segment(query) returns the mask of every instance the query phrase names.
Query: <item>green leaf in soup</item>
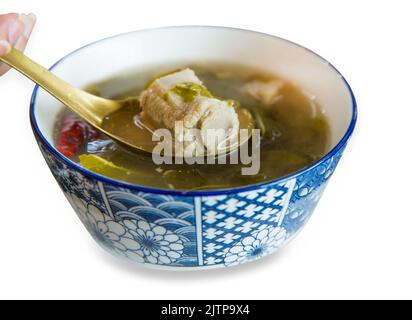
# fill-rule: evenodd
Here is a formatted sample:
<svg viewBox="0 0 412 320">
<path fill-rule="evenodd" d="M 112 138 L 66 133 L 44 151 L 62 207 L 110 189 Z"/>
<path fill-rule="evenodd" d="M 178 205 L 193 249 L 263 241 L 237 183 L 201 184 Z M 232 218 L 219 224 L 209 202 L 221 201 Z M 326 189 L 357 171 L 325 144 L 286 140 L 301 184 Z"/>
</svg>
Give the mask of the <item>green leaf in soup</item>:
<svg viewBox="0 0 412 320">
<path fill-rule="evenodd" d="M 312 157 L 302 153 L 286 150 L 270 150 L 265 153 L 264 158 L 261 163 L 262 163 L 261 173 L 265 174 L 271 178 L 277 178 L 293 172 L 307 166 L 314 161 L 313 160 Z"/>
<path fill-rule="evenodd" d="M 262 137 L 272 140 L 278 137 L 281 133 L 278 126 L 278 122 L 274 119 L 274 115 L 269 116 L 268 113 L 273 113 L 263 109 L 256 106 L 250 108 L 251 110 L 256 123 L 256 128 L 260 129 L 260 133 Z"/>
<path fill-rule="evenodd" d="M 192 102 L 194 101 L 196 97 L 200 96 L 209 97 L 209 98 L 213 97 L 206 87 L 200 84 L 191 82 L 183 82 L 185 83 L 180 83 L 171 89 L 170 88 L 170 92 L 172 92 L 178 96 L 181 97 L 183 101 L 187 103 Z M 165 97 L 167 100 L 167 96 L 168 92 L 165 93 Z"/>
<path fill-rule="evenodd" d="M 281 130 L 279 122 L 271 118 L 267 117 L 265 117 L 263 121 L 264 121 L 265 129 L 264 136 L 263 136 L 268 142 L 271 141 L 277 141 L 277 140 L 282 134 L 282 130 Z"/>
<path fill-rule="evenodd" d="M 225 100 L 227 104 L 229 107 L 233 107 L 235 109 L 239 109 L 241 107 L 240 103 L 236 100 L 232 99 L 227 99 Z"/>
<path fill-rule="evenodd" d="M 207 182 L 197 169 L 192 169 L 179 169 L 167 170 L 163 173 L 163 177 L 168 185 L 174 189 L 183 189 L 188 190 L 205 186 Z"/>
<path fill-rule="evenodd" d="M 81 165 L 85 168 L 92 171 L 103 175 L 108 177 L 117 179 L 123 176 L 128 175 L 129 172 L 130 171 L 122 167 L 118 166 L 111 162 L 97 155 L 90 154 L 88 155 L 80 155 L 79 158 Z"/>
<path fill-rule="evenodd" d="M 105 159 L 97 155 L 91 154 L 85 155 L 79 155 L 79 159 L 82 166 L 87 169 L 94 172 L 116 180 L 128 181 L 129 182 L 140 178 L 143 179 L 150 177 L 143 173 L 132 170 L 129 170 L 123 167 L 117 165 L 112 162 Z"/>
<path fill-rule="evenodd" d="M 261 112 L 255 109 L 253 111 L 254 120 L 255 118 L 257 128 L 260 129 L 260 133 L 263 138 L 266 135 L 267 131 L 266 125 Z"/>
</svg>

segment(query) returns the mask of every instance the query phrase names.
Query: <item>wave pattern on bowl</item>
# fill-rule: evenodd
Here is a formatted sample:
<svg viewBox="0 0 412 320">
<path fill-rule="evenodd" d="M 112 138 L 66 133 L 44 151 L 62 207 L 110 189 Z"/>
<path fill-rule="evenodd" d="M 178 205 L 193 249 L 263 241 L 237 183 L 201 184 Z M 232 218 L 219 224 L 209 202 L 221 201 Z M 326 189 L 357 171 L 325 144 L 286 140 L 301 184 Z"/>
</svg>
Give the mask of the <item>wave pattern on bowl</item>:
<svg viewBox="0 0 412 320">
<path fill-rule="evenodd" d="M 80 219 L 96 241 L 105 249 L 114 254 L 132 261 L 149 265 L 188 268 L 214 268 L 241 264 L 267 255 L 276 251 L 285 245 L 305 224 L 311 215 L 321 195 L 343 152 L 344 146 L 333 155 L 305 173 L 293 178 L 270 184 L 252 191 L 226 194 L 217 196 L 186 196 L 166 195 L 136 191 L 98 180 L 94 177 L 85 175 L 74 168 L 68 166 L 47 149 L 46 145 L 40 143 L 41 150 L 54 176 Z"/>
</svg>

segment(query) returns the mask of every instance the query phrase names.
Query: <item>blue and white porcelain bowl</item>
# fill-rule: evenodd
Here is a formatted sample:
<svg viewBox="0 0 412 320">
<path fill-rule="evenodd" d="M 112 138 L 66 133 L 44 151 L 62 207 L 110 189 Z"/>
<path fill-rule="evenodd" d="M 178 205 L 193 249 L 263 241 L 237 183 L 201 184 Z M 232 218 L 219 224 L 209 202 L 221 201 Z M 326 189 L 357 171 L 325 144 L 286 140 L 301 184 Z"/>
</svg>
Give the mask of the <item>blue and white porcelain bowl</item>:
<svg viewBox="0 0 412 320">
<path fill-rule="evenodd" d="M 68 55 L 53 66 L 53 72 L 75 86 L 79 87 L 135 69 L 156 65 L 205 61 L 227 61 L 270 71 L 295 83 L 316 97 L 331 124 L 331 148 L 325 156 L 305 169 L 280 179 L 246 187 L 222 191 L 207 191 L 185 192 L 147 188 L 110 179 L 86 170 L 60 154 L 53 146 L 53 125 L 61 104 L 41 89 L 36 86 L 31 103 L 31 120 L 35 136 L 48 165 L 68 200 L 91 235 L 103 248 L 119 257 L 148 266 L 180 270 L 217 268 L 237 265 L 263 257 L 280 249 L 305 225 L 312 213 L 345 148 L 356 122 L 356 103 L 350 87 L 340 73 L 326 61 L 314 53 L 298 45 L 277 37 L 250 31 L 218 27 L 171 27 L 129 33 L 102 40 L 82 48 Z"/>
</svg>

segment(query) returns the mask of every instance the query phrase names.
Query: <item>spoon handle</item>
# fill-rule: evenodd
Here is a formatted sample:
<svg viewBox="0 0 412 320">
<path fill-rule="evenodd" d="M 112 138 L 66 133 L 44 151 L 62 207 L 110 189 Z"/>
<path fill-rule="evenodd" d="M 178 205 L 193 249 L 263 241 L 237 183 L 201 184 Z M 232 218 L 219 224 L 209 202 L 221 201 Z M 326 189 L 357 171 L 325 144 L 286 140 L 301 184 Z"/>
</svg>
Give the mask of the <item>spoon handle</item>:
<svg viewBox="0 0 412 320">
<path fill-rule="evenodd" d="M 9 65 L 36 83 L 68 107 L 73 111 L 92 124 L 97 125 L 101 124 L 106 114 L 107 114 L 106 109 L 110 111 L 114 108 L 113 107 L 110 100 L 97 97 L 74 87 L 64 81 L 39 64 L 29 58 L 21 52 L 13 48 L 7 55 L 0 57 L 0 60 Z"/>
</svg>

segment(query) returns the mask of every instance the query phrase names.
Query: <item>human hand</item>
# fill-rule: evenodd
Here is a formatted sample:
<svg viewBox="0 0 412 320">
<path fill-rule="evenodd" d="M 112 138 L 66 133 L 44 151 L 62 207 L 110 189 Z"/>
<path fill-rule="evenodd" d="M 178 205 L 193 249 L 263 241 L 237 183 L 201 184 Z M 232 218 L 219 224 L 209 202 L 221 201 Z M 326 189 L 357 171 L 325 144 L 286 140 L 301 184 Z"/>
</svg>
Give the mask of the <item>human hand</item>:
<svg viewBox="0 0 412 320">
<path fill-rule="evenodd" d="M 28 15 L 22 14 L 11 13 L 9 14 L 0 15 L 0 56 L 7 54 L 11 49 L 13 47 L 21 51 L 25 49 L 28 40 L 30 36 L 36 21 L 36 17 L 33 13 Z M 10 68 L 5 64 L 0 62 L 0 76 L 7 72 Z"/>
</svg>

